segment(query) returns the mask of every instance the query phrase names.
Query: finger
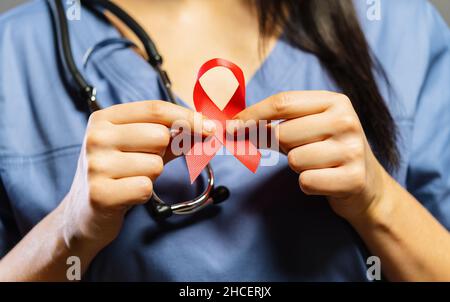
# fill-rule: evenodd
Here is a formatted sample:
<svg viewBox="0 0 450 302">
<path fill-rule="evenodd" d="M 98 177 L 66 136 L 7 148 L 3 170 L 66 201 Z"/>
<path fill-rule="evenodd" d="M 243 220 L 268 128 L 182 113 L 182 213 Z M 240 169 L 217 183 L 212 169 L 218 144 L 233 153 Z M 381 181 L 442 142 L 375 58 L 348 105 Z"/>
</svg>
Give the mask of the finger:
<svg viewBox="0 0 450 302">
<path fill-rule="evenodd" d="M 107 208 L 120 207 L 126 207 L 138 204 L 146 203 L 150 198 L 153 192 L 153 185 L 151 179 L 145 176 L 137 176 L 118 179 L 113 179 L 100 177 L 92 181 L 90 191 L 91 201 L 95 206 Z"/>
<path fill-rule="evenodd" d="M 279 128 L 277 133 L 280 146 L 287 152 L 292 149 L 307 144 L 325 140 L 334 134 L 335 130 L 333 121 L 329 114 L 325 112 L 326 113 L 315 114 L 282 122 L 275 127 Z"/>
<path fill-rule="evenodd" d="M 365 177 L 361 177 L 360 169 L 347 165 L 334 168 L 307 170 L 301 173 L 299 177 L 299 183 L 303 192 L 309 195 L 320 195 L 338 197 L 345 197 L 349 192 L 355 188 L 361 188 L 364 184 Z"/>
<path fill-rule="evenodd" d="M 200 114 L 178 105 L 173 104 L 169 102 L 156 100 L 154 101 L 145 101 L 122 104 L 115 105 L 94 113 L 97 116 L 93 118 L 105 119 L 114 124 L 145 123 L 155 123 L 164 125 L 171 128 L 175 122 L 187 122 L 193 132 L 203 134 L 208 136 L 214 133 L 216 126 L 214 122 L 205 118 Z"/>
<path fill-rule="evenodd" d="M 134 124 L 128 124 L 114 125 L 112 129 L 113 132 L 111 144 L 119 150 L 127 152 L 142 152 L 153 153 L 163 155 L 170 142 L 171 137 L 169 129 L 165 125 L 150 123 L 145 124 L 143 123 L 138 123 Z"/>
<path fill-rule="evenodd" d="M 154 154 L 142 153 L 122 152 L 119 151 L 115 152 L 110 152 L 109 155 L 99 157 L 92 155 L 89 160 L 89 166 L 90 172 L 94 175 L 100 175 L 115 179 L 137 176 L 148 176 L 153 182 L 162 173 L 164 165 L 161 156 Z"/>
<path fill-rule="evenodd" d="M 290 119 L 323 112 L 332 105 L 332 99 L 338 97 L 336 93 L 329 92 L 307 91 L 294 91 L 290 92 L 285 92 L 274 95 L 245 109 L 234 118 L 243 121 L 277 120 L 284 119 Z"/>
<path fill-rule="evenodd" d="M 309 144 L 292 149 L 288 154 L 288 162 L 291 169 L 298 173 L 300 173 L 306 170 L 337 167 L 345 162 L 345 157 L 342 146 L 337 142 L 333 140 L 326 140 L 326 141 Z"/>
</svg>

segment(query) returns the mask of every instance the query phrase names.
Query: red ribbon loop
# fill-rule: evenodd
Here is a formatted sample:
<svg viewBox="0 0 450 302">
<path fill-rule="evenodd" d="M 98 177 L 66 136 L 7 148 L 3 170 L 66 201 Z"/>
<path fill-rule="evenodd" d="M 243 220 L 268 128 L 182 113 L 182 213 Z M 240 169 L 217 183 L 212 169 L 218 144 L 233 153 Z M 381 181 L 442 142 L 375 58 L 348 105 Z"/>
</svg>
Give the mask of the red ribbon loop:
<svg viewBox="0 0 450 302">
<path fill-rule="evenodd" d="M 204 151 L 204 142 L 195 142 L 192 148 L 186 155 L 186 159 L 191 182 L 194 182 L 201 172 L 213 158 L 222 145 L 223 145 L 243 164 L 250 170 L 255 173 L 259 165 L 261 154 L 253 144 L 248 139 L 244 140 L 228 140 L 226 134 L 226 121 L 231 119 L 240 112 L 245 109 L 245 79 L 242 70 L 235 64 L 226 60 L 217 58 L 209 61 L 202 65 L 197 76 L 197 80 L 194 88 L 193 97 L 196 110 L 211 120 L 216 122 L 217 128 L 221 133 L 216 132 L 214 137 L 211 138 L 208 144 L 211 149 L 206 154 Z M 224 109 L 221 111 L 209 97 L 203 88 L 200 82 L 200 78 L 207 72 L 216 67 L 223 67 L 229 69 L 238 81 L 238 87 Z M 244 154 L 240 154 L 239 150 L 245 150 Z"/>
</svg>

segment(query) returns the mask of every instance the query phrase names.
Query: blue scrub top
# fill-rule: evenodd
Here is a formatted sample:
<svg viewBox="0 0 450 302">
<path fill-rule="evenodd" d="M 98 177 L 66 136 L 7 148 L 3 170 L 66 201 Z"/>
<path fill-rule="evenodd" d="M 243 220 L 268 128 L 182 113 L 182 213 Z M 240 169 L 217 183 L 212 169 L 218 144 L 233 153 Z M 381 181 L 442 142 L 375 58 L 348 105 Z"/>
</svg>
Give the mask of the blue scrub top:
<svg viewBox="0 0 450 302">
<path fill-rule="evenodd" d="M 217 175 L 217 182 L 231 189 L 231 198 L 220 207 L 212 207 L 194 216 L 174 218 L 162 225 L 155 223 L 145 206 L 137 206 L 129 212 L 119 237 L 96 257 L 85 276 L 86 280 L 231 281 L 366 281 L 366 260 L 370 253 L 351 226 L 333 213 L 323 197 L 306 197 L 299 189 L 296 174 L 290 170 L 284 156 L 269 153 L 265 156 L 281 156 L 278 165 L 260 167 L 255 176 L 231 156 L 217 156 L 212 163 Z M 70 189 L 86 125 L 86 114 L 77 109 L 67 91 L 58 68 L 50 17 L 45 1 L 37 0 L 6 13 L 0 17 L 0 178 L 2 186 L 0 209 L 0 256 L 4 255 L 35 225 L 57 206 Z M 380 78 L 379 85 L 398 126 L 400 135 L 401 165 L 393 176 L 416 197 L 445 227 L 450 228 L 450 34 L 447 25 L 427 1 L 417 0 L 381 1 L 381 21 L 370 21 L 367 17 L 368 6 L 365 0 L 354 0 L 369 44 L 385 70 L 392 85 L 392 93 Z M 89 80 L 97 86 L 101 106 L 133 101 L 162 98 L 153 69 L 132 50 L 118 45 L 110 45 L 96 52 L 85 72 Z M 261 68 L 249 82 L 247 104 L 251 105 L 275 93 L 290 90 L 337 90 L 316 57 L 294 48 L 280 40 Z M 105 39 L 119 36 L 115 28 L 83 9 L 80 21 L 69 21 L 73 51 L 81 69 L 83 54 L 92 46 Z M 194 196 L 199 189 L 190 185 L 184 161 L 179 159 L 169 164 L 155 187 L 162 197 L 174 201 Z"/>
</svg>

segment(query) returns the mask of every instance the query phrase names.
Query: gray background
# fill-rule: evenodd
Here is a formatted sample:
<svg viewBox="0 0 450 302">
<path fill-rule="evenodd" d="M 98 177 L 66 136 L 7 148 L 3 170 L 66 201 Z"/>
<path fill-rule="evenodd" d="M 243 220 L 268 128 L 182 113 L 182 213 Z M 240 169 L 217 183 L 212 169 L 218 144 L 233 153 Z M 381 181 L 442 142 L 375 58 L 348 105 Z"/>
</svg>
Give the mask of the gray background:
<svg viewBox="0 0 450 302">
<path fill-rule="evenodd" d="M 450 25 L 450 0 L 431 0 L 439 9 Z M 1 12 L 21 3 L 26 2 L 26 0 L 0 0 L 0 12 Z M 394 0 L 388 0 L 391 1 L 396 1 Z"/>
</svg>

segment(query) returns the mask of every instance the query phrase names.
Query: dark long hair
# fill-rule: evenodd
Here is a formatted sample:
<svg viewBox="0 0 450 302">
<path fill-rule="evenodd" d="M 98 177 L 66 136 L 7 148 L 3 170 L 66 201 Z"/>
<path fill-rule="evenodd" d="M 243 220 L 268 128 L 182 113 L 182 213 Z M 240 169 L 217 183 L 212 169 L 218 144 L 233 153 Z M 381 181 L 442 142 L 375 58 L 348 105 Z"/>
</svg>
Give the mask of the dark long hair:
<svg viewBox="0 0 450 302">
<path fill-rule="evenodd" d="M 374 57 L 371 53 L 367 42 L 359 24 L 352 0 L 255 0 L 259 21 L 260 30 L 263 37 L 281 30 L 284 39 L 294 46 L 304 51 L 314 54 L 320 61 L 341 91 L 350 98 L 363 126 L 366 135 L 371 144 L 373 152 L 386 169 L 391 170 L 397 167 L 399 162 L 399 156 L 396 144 L 396 125 L 385 103 L 375 80 L 375 72 L 379 72 L 386 79 L 384 73 Z"/>
</svg>

